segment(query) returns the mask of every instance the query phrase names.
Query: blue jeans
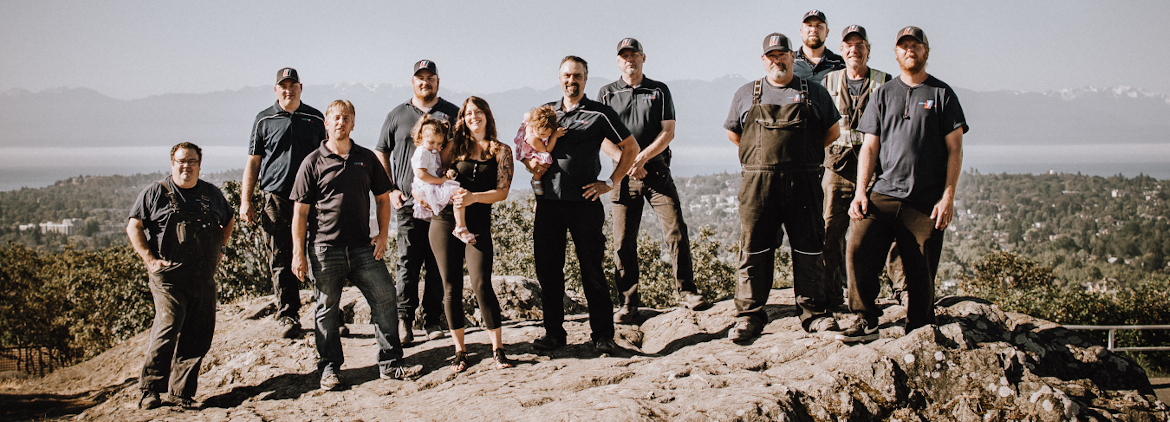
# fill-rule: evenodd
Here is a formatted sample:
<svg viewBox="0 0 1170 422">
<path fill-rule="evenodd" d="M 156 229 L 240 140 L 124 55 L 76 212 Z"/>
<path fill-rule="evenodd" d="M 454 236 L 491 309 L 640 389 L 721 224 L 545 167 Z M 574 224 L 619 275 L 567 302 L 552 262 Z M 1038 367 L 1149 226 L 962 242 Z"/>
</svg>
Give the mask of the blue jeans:
<svg viewBox="0 0 1170 422">
<path fill-rule="evenodd" d="M 384 262 L 373 257 L 373 245 L 344 247 L 315 246 L 310 258 L 313 275 L 317 305 L 315 313 L 315 341 L 320 360 L 318 366 L 320 370 L 337 373 L 344 361 L 339 329 L 342 323 L 339 306 L 343 284 L 347 278 L 360 290 L 371 308 L 371 320 L 375 327 L 375 338 L 379 347 L 377 358 L 379 369 L 402 364 L 403 351 L 399 340 L 396 289 Z"/>
</svg>

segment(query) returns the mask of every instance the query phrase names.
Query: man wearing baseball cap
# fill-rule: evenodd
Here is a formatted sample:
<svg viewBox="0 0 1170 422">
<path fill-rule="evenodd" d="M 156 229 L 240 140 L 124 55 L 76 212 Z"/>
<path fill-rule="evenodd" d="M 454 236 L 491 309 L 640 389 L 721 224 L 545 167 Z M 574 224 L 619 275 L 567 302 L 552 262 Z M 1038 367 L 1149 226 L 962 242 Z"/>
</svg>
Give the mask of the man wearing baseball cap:
<svg viewBox="0 0 1170 422">
<path fill-rule="evenodd" d="M 867 63 L 871 47 L 864 26 L 851 25 L 843 28 L 841 48 L 847 68 L 827 73 L 822 83 L 833 98 L 836 106 L 843 118 L 839 121 L 841 136 L 827 148 L 824 164 L 825 171 L 822 183 L 825 198 L 823 212 L 825 223 L 825 270 L 829 288 L 828 297 L 831 306 L 843 305 L 843 296 L 847 283 L 844 256 L 845 237 L 849 224 L 848 207 L 854 196 L 857 167 L 857 151 L 861 146 L 864 134 L 857 130 L 862 114 L 872 95 L 872 91 L 892 78 L 889 74 L 868 67 Z M 891 276 L 894 282 L 896 292 L 904 289 L 900 282 L 903 278 L 895 276 L 900 265 L 895 252 L 890 258 Z"/>
<path fill-rule="evenodd" d="M 787 37 L 779 32 L 764 37 L 762 60 L 767 73 L 765 77 L 746 84 L 735 93 L 724 127 L 730 140 L 738 146 L 743 179 L 739 196 L 739 213 L 742 227 L 740 244 L 741 256 L 736 293 L 737 322 L 728 335 L 736 343 L 747 342 L 760 334 L 768 319 L 764 309 L 773 281 L 775 255 L 779 236 L 786 231 L 791 245 L 796 302 L 802 312 L 800 318 L 803 328 L 809 332 L 837 330 L 837 326 L 827 308 L 823 258 L 821 252 L 823 245 L 822 192 L 820 185 L 824 148 L 839 137 L 839 114 L 828 92 L 822 86 L 793 75 L 794 56 Z"/>
<path fill-rule="evenodd" d="M 275 315 L 283 337 L 294 338 L 300 336 L 301 328 L 299 318 L 301 283 L 291 270 L 293 248 L 291 227 L 293 215 L 293 205 L 289 197 L 298 170 L 304 158 L 318 147 L 326 137 L 322 112 L 301 102 L 302 85 L 295 69 L 286 67 L 278 71 L 274 91 L 277 97 L 277 104 L 262 111 L 257 115 L 253 126 L 241 188 L 240 220 L 249 225 L 259 222 L 266 236 L 271 255 L 269 262 L 277 310 Z M 257 186 L 261 191 L 262 202 L 257 216 L 251 194 Z"/>
<path fill-rule="evenodd" d="M 622 301 L 620 310 L 614 315 L 614 322 L 624 324 L 632 323 L 641 301 L 638 292 L 639 275 L 637 242 L 644 202 L 648 202 L 662 225 L 665 241 L 671 256 L 680 304 L 691 309 L 705 308 L 708 304 L 698 292 L 694 282 L 687 227 L 682 215 L 681 201 L 670 170 L 671 152 L 668 146 L 674 137 L 675 111 L 670 90 L 665 84 L 645 77 L 642 70 L 646 57 L 639 41 L 633 38 L 625 38 L 617 44 L 617 62 L 622 78 L 601 88 L 597 97 L 599 102 L 611 106 L 619 115 L 641 148 L 635 163 L 641 164 L 631 168 L 611 193 L 617 286 Z M 612 143 L 602 143 L 603 151 L 616 161 L 620 159 L 621 151 Z"/>
<path fill-rule="evenodd" d="M 802 19 L 802 27 L 801 31 L 802 43 L 801 48 L 795 51 L 795 57 L 794 72 L 795 76 L 820 84 L 826 73 L 845 68 L 845 63 L 844 59 L 826 48 L 825 44 L 828 33 L 827 19 L 823 11 L 814 9 L 805 13 Z"/>
<path fill-rule="evenodd" d="M 382 128 L 375 153 L 391 180 L 393 187 L 389 194 L 397 219 L 397 244 L 399 256 L 395 272 L 401 340 L 404 345 L 412 343 L 414 339 L 413 331 L 416 309 L 420 307 L 418 294 L 421 271 L 425 264 L 426 274 L 421 302 L 423 325 L 428 339 L 438 339 L 444 335 L 439 321 L 442 314 L 442 284 L 437 265 L 429 244 L 429 221 L 413 218 L 413 200 L 410 187 L 414 179 L 414 173 L 409 161 L 416 148 L 411 135 L 412 128 L 423 115 L 429 113 L 436 118 L 445 119 L 452 126 L 460 108 L 438 96 L 439 78 L 435 62 L 424 59 L 414 63 L 412 81 L 413 97 L 389 111 Z"/>
<path fill-rule="evenodd" d="M 919 27 L 909 26 L 897 32 L 895 54 L 901 69 L 900 76 L 874 90 L 857 129 L 865 134 L 859 158 L 856 186 L 868 186 L 876 171 L 876 180 L 869 192 L 858 192 L 850 205 L 851 227 L 846 251 L 850 310 L 860 316 L 855 325 L 838 335 L 837 339 L 846 342 L 865 342 L 879 338 L 879 318 L 883 312 L 875 303 L 879 288 L 879 276 L 891 242 L 896 241 L 903 268 L 907 291 L 906 332 L 934 323 L 934 281 L 941 252 L 944 232 L 953 217 L 955 192 L 962 163 L 962 138 L 968 128 L 962 108 L 952 88 L 925 71 L 930 49 L 926 34 Z"/>
</svg>

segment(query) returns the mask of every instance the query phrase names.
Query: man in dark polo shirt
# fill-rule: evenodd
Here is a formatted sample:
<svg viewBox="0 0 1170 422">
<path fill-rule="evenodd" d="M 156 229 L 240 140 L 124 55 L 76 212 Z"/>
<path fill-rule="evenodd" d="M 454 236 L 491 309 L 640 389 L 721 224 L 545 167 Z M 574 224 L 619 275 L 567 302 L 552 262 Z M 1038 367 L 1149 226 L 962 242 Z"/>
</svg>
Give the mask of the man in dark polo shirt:
<svg viewBox="0 0 1170 422">
<path fill-rule="evenodd" d="M 413 97 L 391 110 L 385 119 L 375 151 L 380 162 L 387 171 L 393 186 L 389 194 L 397 219 L 397 233 L 398 259 L 395 271 L 403 345 L 413 342 L 413 323 L 420 304 L 418 293 L 421 271 L 425 264 L 426 274 L 421 303 L 423 324 L 428 339 L 438 339 L 444 335 L 439 321 L 442 314 L 442 283 L 429 240 L 429 221 L 413 218 L 413 200 L 410 186 L 414 179 L 414 172 L 409 161 L 416 149 L 410 131 L 421 116 L 427 113 L 441 119 L 447 119 L 452 127 L 459 107 L 438 96 L 439 82 L 436 63 L 429 60 L 421 60 L 415 63 L 412 81 Z"/>
<path fill-rule="evenodd" d="M 802 326 L 808 332 L 836 330 L 836 323 L 827 311 L 826 286 L 822 253 L 823 244 L 822 191 L 820 185 L 824 148 L 839 136 L 838 120 L 840 116 L 827 91 L 819 85 L 793 75 L 793 55 L 786 35 L 774 33 L 764 37 L 762 60 L 767 73 L 765 77 L 744 85 L 735 94 L 724 127 L 730 140 L 738 146 L 744 179 L 739 195 L 739 213 L 742 227 L 740 243 L 741 256 L 736 293 L 737 323 L 729 332 L 729 338 L 738 343 L 746 342 L 759 335 L 768 318 L 764 308 L 772 286 L 778 237 L 786 231 L 792 251 L 793 283 Z"/>
<path fill-rule="evenodd" d="M 876 170 L 878 176 L 870 192 L 859 192 L 852 201 L 849 211 L 852 221 L 846 252 L 848 269 L 850 310 L 860 317 L 854 325 L 838 335 L 837 339 L 847 342 L 871 341 L 879 337 L 879 317 L 884 313 L 875 303 L 879 288 L 879 276 L 892 240 L 897 243 L 907 290 L 906 332 L 934 323 L 934 280 L 941 253 L 944 231 L 953 217 L 955 192 L 962 164 L 962 138 L 968 128 L 962 108 L 952 88 L 925 72 L 930 50 L 927 37 L 919 27 L 910 26 L 898 31 L 895 54 L 901 69 L 900 75 L 877 89 L 865 110 L 858 130 L 866 134 L 859 158 L 857 186 L 868 186 Z"/>
<path fill-rule="evenodd" d="M 637 242 L 644 202 L 649 202 L 661 223 L 666 243 L 671 256 L 680 304 L 692 309 L 707 307 L 708 303 L 698 293 L 694 281 L 687 226 L 682 215 L 681 201 L 669 168 L 671 157 L 669 145 L 674 136 L 675 110 L 669 89 L 665 84 L 645 77 L 642 70 L 646 56 L 639 41 L 633 38 L 625 38 L 617 45 L 618 63 L 622 78 L 599 89 L 598 101 L 614 108 L 639 145 L 640 151 L 635 161 L 643 165 L 632 168 L 610 194 L 612 202 L 617 288 L 621 296 L 621 307 L 614 316 L 615 323 L 627 324 L 632 323 L 640 305 L 638 290 L 639 275 Z M 620 159 L 621 150 L 611 143 L 602 143 L 603 151 L 615 160 Z"/>
<path fill-rule="evenodd" d="M 271 254 L 269 264 L 271 270 L 277 321 L 282 328 L 282 335 L 288 339 L 300 336 L 299 310 L 300 306 L 300 282 L 290 269 L 292 258 L 292 203 L 288 197 L 298 169 L 305 156 L 315 149 L 326 136 L 321 112 L 301 102 L 302 85 L 294 68 L 279 69 L 274 90 L 277 96 L 277 104 L 257 114 L 253 128 L 241 188 L 240 220 L 253 225 L 258 219 L 267 236 L 267 241 Z M 253 206 L 251 193 L 258 183 L 263 198 L 258 218 Z"/>
<path fill-rule="evenodd" d="M 537 277 L 542 289 L 545 335 L 533 342 L 534 347 L 547 350 L 564 347 L 568 333 L 563 328 L 564 269 L 566 246 L 566 230 L 572 235 L 580 267 L 582 285 L 588 304 L 592 343 L 597 352 L 610 353 L 618 348 L 614 342 L 613 311 L 603 267 L 605 240 L 602 230 L 605 216 L 603 206 L 596 200 L 611 190 L 633 165 L 641 166 L 635 160 L 639 151 L 638 145 L 613 108 L 587 98 L 584 93 L 588 70 L 586 61 L 574 55 L 563 58 L 559 71 L 563 98 L 547 104 L 556 109 L 560 126 L 567 130 L 551 152 L 552 160 L 541 180 L 545 194 L 538 197 L 534 220 L 534 255 Z M 615 143 L 622 153 L 612 173 L 605 180 L 597 180 L 601 170 L 599 153 L 604 142 Z M 530 159 L 524 163 L 531 172 L 538 163 Z"/>
<path fill-rule="evenodd" d="M 325 124 L 329 138 L 306 157 L 297 174 L 290 197 L 295 201 L 293 231 L 294 250 L 293 271 L 303 281 L 308 274 L 311 262 L 317 304 L 315 319 L 315 343 L 319 356 L 320 384 L 321 390 L 333 390 L 340 386 L 338 374 L 344 361 L 339 329 L 342 323 L 339 304 L 344 282 L 348 279 L 359 288 L 370 307 L 375 339 L 378 345 L 377 359 L 380 377 L 399 379 L 411 377 L 415 370 L 403 366 L 403 353 L 398 335 L 397 300 L 394 284 L 382 259 L 387 248 L 390 213 L 390 180 L 373 152 L 354 143 L 349 137 L 354 125 L 354 110 L 350 101 L 336 100 L 327 107 Z M 375 197 L 378 232 L 371 240 L 369 225 L 370 193 Z M 307 248 L 306 239 L 310 239 L 312 248 Z"/>
<path fill-rule="evenodd" d="M 845 68 L 845 60 L 825 47 L 826 38 L 828 34 L 827 18 L 822 11 L 814 9 L 803 15 L 801 32 L 802 40 L 802 47 L 795 52 L 794 71 L 795 76 L 815 83 L 820 84 L 826 73 Z"/>
</svg>

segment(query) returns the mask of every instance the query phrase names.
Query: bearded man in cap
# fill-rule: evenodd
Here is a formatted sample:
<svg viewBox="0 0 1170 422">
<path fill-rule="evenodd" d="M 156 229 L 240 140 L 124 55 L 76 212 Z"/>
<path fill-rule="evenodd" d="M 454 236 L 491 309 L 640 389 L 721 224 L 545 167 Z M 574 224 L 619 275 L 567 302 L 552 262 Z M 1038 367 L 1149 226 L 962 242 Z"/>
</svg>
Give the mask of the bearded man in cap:
<svg viewBox="0 0 1170 422">
<path fill-rule="evenodd" d="M 795 76 L 812 81 L 819 84 L 828 72 L 845 68 L 845 60 L 825 47 L 826 38 L 829 32 L 826 15 L 822 11 L 814 9 L 803 15 L 801 28 L 802 46 L 795 51 L 794 72 Z"/>
</svg>

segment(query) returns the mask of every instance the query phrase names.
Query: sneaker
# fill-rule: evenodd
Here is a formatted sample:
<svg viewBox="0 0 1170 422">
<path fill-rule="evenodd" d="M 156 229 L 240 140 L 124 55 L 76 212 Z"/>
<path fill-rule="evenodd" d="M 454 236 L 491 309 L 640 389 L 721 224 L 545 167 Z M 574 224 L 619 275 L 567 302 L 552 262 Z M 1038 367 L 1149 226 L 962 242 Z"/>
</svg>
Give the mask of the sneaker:
<svg viewBox="0 0 1170 422">
<path fill-rule="evenodd" d="M 542 350 L 553 350 L 561 348 L 566 345 L 566 339 L 564 338 L 554 337 L 546 334 L 546 335 L 537 339 L 533 340 L 532 344 L 534 348 Z"/>
<path fill-rule="evenodd" d="M 753 317 L 739 317 L 735 326 L 729 330 L 729 339 L 738 344 L 745 343 L 760 335 L 762 331 L 762 324 Z"/>
<path fill-rule="evenodd" d="M 162 403 L 158 392 L 147 390 L 142 390 L 142 395 L 138 403 L 138 408 L 142 410 L 147 410 L 161 407 Z"/>
<path fill-rule="evenodd" d="M 435 340 L 443 338 L 445 335 L 444 330 L 438 324 L 425 326 L 426 336 L 428 340 Z"/>
<path fill-rule="evenodd" d="M 197 410 L 202 409 L 203 403 L 194 400 L 190 398 L 178 396 L 171 394 L 167 394 L 163 396 L 165 402 L 174 406 L 176 406 L 186 410 Z"/>
<path fill-rule="evenodd" d="M 808 333 L 816 333 L 834 331 L 841 331 L 834 317 L 828 316 L 823 316 L 812 320 L 806 330 Z"/>
<path fill-rule="evenodd" d="M 592 345 L 595 351 L 600 354 L 612 354 L 619 348 L 613 340 L 597 340 L 592 343 Z"/>
<path fill-rule="evenodd" d="M 696 292 L 691 292 L 685 291 L 680 293 L 679 301 L 680 305 L 689 309 L 698 311 L 706 309 L 712 305 L 709 302 Z"/>
<path fill-rule="evenodd" d="M 302 328 L 298 321 L 288 316 L 284 316 L 277 319 L 278 326 L 281 327 L 282 338 L 286 338 L 291 339 L 300 337 Z"/>
<path fill-rule="evenodd" d="M 379 369 L 379 379 L 388 380 L 392 379 L 397 380 L 411 380 L 416 378 L 420 375 L 422 367 L 419 365 L 408 367 L 400 364 L 383 367 Z"/>
<path fill-rule="evenodd" d="M 401 320 L 399 324 L 400 343 L 403 347 L 410 344 L 414 342 L 413 323 L 409 321 Z"/>
<path fill-rule="evenodd" d="M 339 388 L 341 384 L 338 376 L 334 372 L 331 371 L 327 372 L 323 372 L 320 378 L 319 386 L 321 390 L 326 391 L 331 391 L 335 390 Z"/>
<path fill-rule="evenodd" d="M 614 323 L 628 325 L 633 324 L 637 313 L 637 306 L 632 306 L 624 305 L 614 314 L 613 319 Z"/>
<path fill-rule="evenodd" d="M 543 189 L 541 180 L 535 180 L 535 179 L 530 181 L 530 184 L 535 195 L 543 195 L 544 192 Z"/>
<path fill-rule="evenodd" d="M 871 321 L 863 317 L 858 320 L 854 325 L 835 336 L 836 340 L 846 343 L 867 342 L 875 340 L 880 337 L 879 322 L 875 320 Z"/>
</svg>

